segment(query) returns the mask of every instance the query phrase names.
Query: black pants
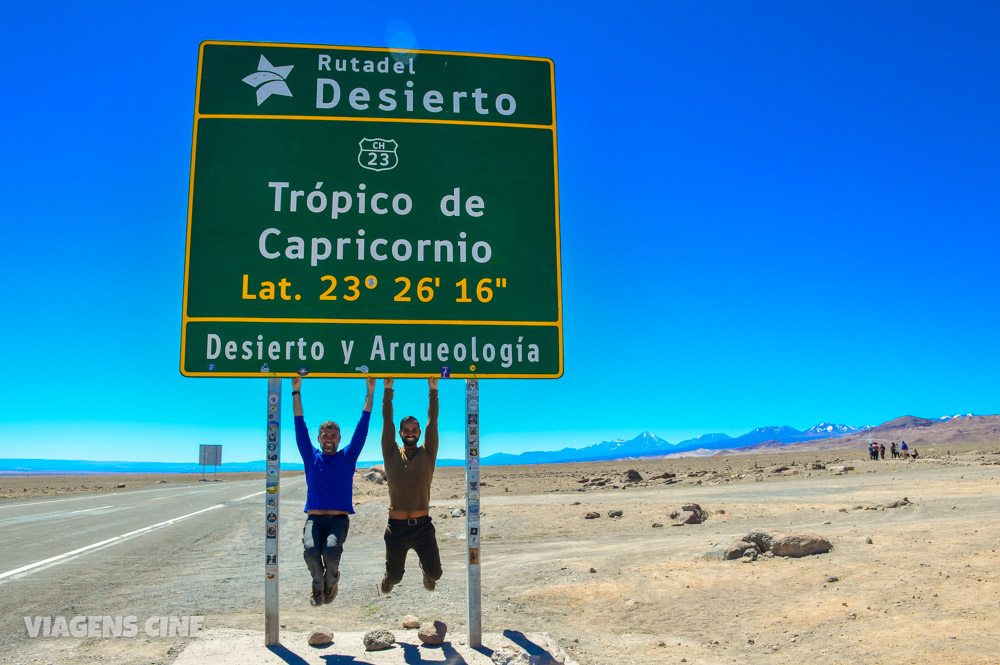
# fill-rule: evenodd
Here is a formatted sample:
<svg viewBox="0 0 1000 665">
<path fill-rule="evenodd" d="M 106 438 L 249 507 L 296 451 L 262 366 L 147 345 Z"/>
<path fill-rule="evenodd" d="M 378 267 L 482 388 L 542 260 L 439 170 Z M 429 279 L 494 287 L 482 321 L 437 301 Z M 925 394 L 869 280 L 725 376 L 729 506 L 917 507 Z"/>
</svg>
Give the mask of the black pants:
<svg viewBox="0 0 1000 665">
<path fill-rule="evenodd" d="M 405 560 L 409 549 L 415 550 L 424 573 L 433 580 L 439 580 L 442 574 L 439 550 L 436 540 L 436 532 L 429 515 L 411 520 L 401 520 L 389 519 L 384 535 L 386 547 L 386 576 L 390 584 L 400 583 L 405 571 Z"/>
<path fill-rule="evenodd" d="M 349 527 L 349 519 L 347 515 L 308 515 L 303 531 L 304 558 L 312 578 L 313 589 L 330 589 L 339 582 L 339 565 Z"/>
</svg>

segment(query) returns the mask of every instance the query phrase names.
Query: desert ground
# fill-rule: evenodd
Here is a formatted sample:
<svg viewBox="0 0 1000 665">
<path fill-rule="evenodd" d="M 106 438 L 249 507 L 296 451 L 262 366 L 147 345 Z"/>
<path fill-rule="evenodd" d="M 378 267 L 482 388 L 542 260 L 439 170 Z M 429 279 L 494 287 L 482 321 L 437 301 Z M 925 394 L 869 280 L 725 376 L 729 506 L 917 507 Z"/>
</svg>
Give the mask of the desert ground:
<svg viewBox="0 0 1000 665">
<path fill-rule="evenodd" d="M 770 663 L 1000 664 L 1000 520 L 1000 442 L 921 449 L 921 460 L 868 461 L 865 449 L 811 451 L 711 457 L 483 468 L 482 565 L 483 631 L 548 632 L 579 665 Z M 451 631 L 465 631 L 464 519 L 451 514 L 464 506 L 464 469 L 439 468 L 435 477 L 431 504 L 446 573 L 433 595 L 422 588 L 413 553 L 403 583 L 387 596 L 379 595 L 387 491 L 384 486 L 365 479 L 361 468 L 355 478 L 356 507 L 342 564 L 341 594 L 331 606 L 309 607 L 305 566 L 297 556 L 303 492 L 282 491 L 282 552 L 291 552 L 281 570 L 281 623 L 286 631 L 307 631 L 318 623 L 348 632 L 384 627 L 399 630 L 403 614 L 445 621 Z M 257 511 L 170 555 L 194 573 L 176 574 L 164 563 L 144 586 L 111 580 L 70 607 L 52 607 L 51 614 L 149 613 L 172 597 L 171 612 L 205 614 L 207 628 L 263 629 L 259 520 Z M 170 663 L 184 649 L 184 640 L 138 638 L 131 640 L 54 638 L 33 640 L 8 635 L 2 663 Z M 723 561 L 701 558 L 712 545 L 742 536 L 754 529 L 804 531 L 822 535 L 834 545 L 830 552 L 797 558 L 774 556 Z M 0 498 L 9 499 L 88 491 L 123 491 L 149 484 L 197 483 L 197 477 L 154 476 L 136 477 L 0 477 Z M 673 526 L 672 509 L 697 502 L 710 515 L 704 523 Z M 25 613 L 40 612 L 24 598 Z"/>
</svg>

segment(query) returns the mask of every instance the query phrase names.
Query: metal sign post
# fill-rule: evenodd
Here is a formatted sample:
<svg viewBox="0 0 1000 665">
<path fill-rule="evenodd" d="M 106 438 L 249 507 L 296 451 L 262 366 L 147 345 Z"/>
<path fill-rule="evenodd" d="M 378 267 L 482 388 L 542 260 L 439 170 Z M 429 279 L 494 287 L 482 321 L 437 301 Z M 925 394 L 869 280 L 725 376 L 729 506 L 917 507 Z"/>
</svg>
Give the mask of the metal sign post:
<svg viewBox="0 0 1000 665">
<path fill-rule="evenodd" d="M 273 646 L 279 644 L 278 570 L 279 496 L 280 413 L 281 379 L 273 378 L 268 379 L 266 446 L 265 539 L 265 646 Z"/>
<path fill-rule="evenodd" d="M 467 527 L 466 539 L 467 545 L 467 610 L 468 644 L 473 648 L 482 646 L 480 542 L 481 531 L 480 516 L 480 480 L 479 453 L 480 441 L 479 418 L 479 388 L 477 379 L 466 379 L 466 505 Z"/>
</svg>

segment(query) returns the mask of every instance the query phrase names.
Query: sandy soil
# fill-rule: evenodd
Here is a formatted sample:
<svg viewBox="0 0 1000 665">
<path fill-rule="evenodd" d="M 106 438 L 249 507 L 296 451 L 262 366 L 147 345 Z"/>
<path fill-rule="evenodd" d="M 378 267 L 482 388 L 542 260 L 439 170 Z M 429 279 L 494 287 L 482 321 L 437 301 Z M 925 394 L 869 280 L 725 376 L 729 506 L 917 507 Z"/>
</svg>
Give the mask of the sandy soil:
<svg viewBox="0 0 1000 665">
<path fill-rule="evenodd" d="M 839 451 L 483 469 L 483 631 L 549 632 L 580 665 L 768 663 L 964 663 L 1000 663 L 1000 520 L 1000 445 L 920 451 L 927 457 L 916 461 L 868 461 L 862 452 Z M 444 620 L 461 633 L 465 616 L 464 521 L 449 515 L 464 503 L 462 468 L 441 468 L 436 475 L 432 503 L 446 574 L 433 597 L 421 588 L 414 557 L 404 582 L 387 598 L 374 589 L 380 575 L 386 489 L 356 476 L 357 513 L 352 519 L 341 593 L 334 605 L 309 608 L 302 571 L 283 567 L 282 622 L 290 632 L 325 622 L 345 631 L 397 626 L 403 613 Z M 230 525 L 226 540 L 203 539 L 174 553 L 180 567 L 228 557 L 225 580 L 190 579 L 164 571 L 160 584 L 178 599 L 194 593 L 210 627 L 262 628 L 256 516 Z M 699 556 L 713 544 L 745 534 L 756 527 L 817 532 L 834 543 L 832 552 L 797 559 L 776 557 L 749 562 L 704 560 Z M 82 640 L 69 644 L 35 641 L 21 649 L 17 662 L 169 662 L 184 645 L 160 641 L 127 644 Z M 671 526 L 670 510 L 692 501 L 711 513 L 704 524 Z M 102 588 L 100 601 L 108 608 L 133 602 L 134 588 Z M 292 542 L 302 515 L 282 509 L 282 528 Z M 234 596 L 231 585 L 245 577 L 246 596 Z M 855 467 L 842 475 L 825 468 L 837 463 Z M 885 507 L 905 496 L 912 504 L 897 508 Z M 642 481 L 625 481 L 629 469 L 639 471 Z M 57 488 L 60 478 L 48 477 L 43 487 Z M 620 519 L 607 517 L 612 508 L 624 511 Z M 245 561 L 232 554 L 246 548 Z M 591 510 L 602 516 L 585 520 Z"/>
</svg>

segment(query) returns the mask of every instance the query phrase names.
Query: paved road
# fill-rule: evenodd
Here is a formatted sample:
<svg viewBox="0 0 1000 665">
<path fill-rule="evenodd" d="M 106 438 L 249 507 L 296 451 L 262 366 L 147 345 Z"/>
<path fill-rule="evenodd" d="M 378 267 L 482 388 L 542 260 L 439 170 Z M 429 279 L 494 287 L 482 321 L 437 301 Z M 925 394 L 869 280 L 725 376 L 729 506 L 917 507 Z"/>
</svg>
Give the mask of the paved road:
<svg viewBox="0 0 1000 665">
<path fill-rule="evenodd" d="M 0 653 L 13 636 L 24 633 L 24 616 L 67 615 L 111 615 L 162 612 L 166 604 L 162 590 L 143 594 L 143 585 L 148 589 L 169 587 L 165 579 L 203 571 L 221 563 L 218 550 L 205 551 L 231 537 L 232 525 L 240 525 L 241 533 L 259 533 L 261 552 L 264 526 L 263 480 L 235 482 L 176 484 L 131 491 L 4 503 L 0 511 Z M 304 495 L 304 477 L 298 476 L 282 482 L 282 508 L 291 514 L 300 511 Z M 138 604 L 125 599 L 133 597 L 145 600 Z M 240 543 L 241 555 L 251 543 Z"/>
</svg>

